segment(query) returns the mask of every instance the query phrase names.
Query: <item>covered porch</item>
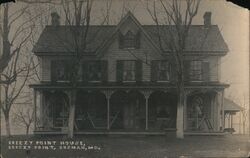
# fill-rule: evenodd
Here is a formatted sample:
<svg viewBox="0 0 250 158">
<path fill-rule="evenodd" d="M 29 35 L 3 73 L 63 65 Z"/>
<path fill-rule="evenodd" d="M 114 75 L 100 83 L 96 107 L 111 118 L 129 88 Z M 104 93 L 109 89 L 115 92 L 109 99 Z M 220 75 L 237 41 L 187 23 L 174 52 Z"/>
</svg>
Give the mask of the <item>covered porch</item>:
<svg viewBox="0 0 250 158">
<path fill-rule="evenodd" d="M 74 127 L 75 134 L 132 134 L 159 135 L 167 133 L 172 133 L 176 131 L 177 94 L 174 88 L 170 86 L 166 87 L 160 86 L 145 86 L 141 87 L 127 86 L 116 86 L 100 87 L 94 86 L 88 87 L 84 86 L 77 89 L 75 120 Z M 187 133 L 194 132 L 220 132 L 223 130 L 224 118 L 221 112 L 223 108 L 223 88 L 218 88 L 217 91 L 209 87 L 203 87 L 203 89 L 196 87 L 186 87 L 186 104 L 184 107 L 184 128 Z M 36 111 L 36 121 L 34 134 L 67 134 L 68 124 L 68 109 L 71 89 L 66 86 L 34 86 L 34 107 Z M 197 107 L 201 108 L 198 113 Z"/>
<path fill-rule="evenodd" d="M 225 101 L 224 105 L 225 103 L 224 113 L 225 117 L 224 115 L 224 120 L 225 124 L 224 129 L 225 132 L 233 133 L 235 132 L 234 121 L 234 117 L 238 112 L 242 112 L 244 109 L 244 108 L 240 106 L 231 100 L 226 98 L 224 99 Z M 239 127 L 241 123 L 240 121 L 241 121 L 239 118 L 238 122 L 239 120 Z"/>
</svg>

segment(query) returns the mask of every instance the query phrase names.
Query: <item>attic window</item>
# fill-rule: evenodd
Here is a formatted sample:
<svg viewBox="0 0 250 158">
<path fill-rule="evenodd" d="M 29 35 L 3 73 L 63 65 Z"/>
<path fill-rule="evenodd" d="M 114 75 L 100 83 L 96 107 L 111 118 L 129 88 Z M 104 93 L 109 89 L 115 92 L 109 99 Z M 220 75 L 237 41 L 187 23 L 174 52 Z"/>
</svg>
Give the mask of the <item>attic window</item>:
<svg viewBox="0 0 250 158">
<path fill-rule="evenodd" d="M 135 34 L 129 30 L 125 35 L 122 35 L 122 33 L 119 33 L 120 37 L 119 35 L 119 48 L 124 49 L 138 49 L 140 46 L 140 34 L 139 34 L 140 32 L 139 31 Z"/>
</svg>

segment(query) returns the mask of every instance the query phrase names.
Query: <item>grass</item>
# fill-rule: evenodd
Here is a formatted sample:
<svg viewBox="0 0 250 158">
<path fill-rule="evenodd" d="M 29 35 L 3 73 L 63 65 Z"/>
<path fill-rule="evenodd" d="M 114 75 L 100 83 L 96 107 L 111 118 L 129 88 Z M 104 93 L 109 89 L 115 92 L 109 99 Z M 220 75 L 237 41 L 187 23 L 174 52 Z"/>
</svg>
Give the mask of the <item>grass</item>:
<svg viewBox="0 0 250 158">
<path fill-rule="evenodd" d="M 182 140 L 177 139 L 173 137 L 155 136 L 79 136 L 73 139 L 74 140 L 81 140 L 88 145 L 94 145 L 100 147 L 100 150 L 58 150 L 60 149 L 52 150 L 31 150 L 29 156 L 27 157 L 27 153 L 26 150 L 8 150 L 8 140 L 29 140 L 38 141 L 49 140 L 53 140 L 57 141 L 57 149 L 58 147 L 59 141 L 66 140 L 72 140 L 62 136 L 49 137 L 43 138 L 45 137 L 23 136 L 15 136 L 11 138 L 2 137 L 2 152 L 3 158 L 16 158 L 14 157 L 22 158 L 141 158 L 154 158 L 185 157 L 246 157 L 250 151 L 250 140 L 248 136 L 236 135 L 227 135 L 223 136 L 187 136 Z"/>
</svg>

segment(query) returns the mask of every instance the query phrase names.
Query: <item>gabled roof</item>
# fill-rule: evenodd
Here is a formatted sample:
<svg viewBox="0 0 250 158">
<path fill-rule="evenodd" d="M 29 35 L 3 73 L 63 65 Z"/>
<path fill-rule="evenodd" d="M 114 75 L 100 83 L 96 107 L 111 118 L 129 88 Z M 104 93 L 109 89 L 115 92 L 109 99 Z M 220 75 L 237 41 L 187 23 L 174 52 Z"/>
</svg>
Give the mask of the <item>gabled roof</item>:
<svg viewBox="0 0 250 158">
<path fill-rule="evenodd" d="M 240 106 L 231 100 L 226 98 L 224 98 L 224 111 L 233 112 L 238 112 L 244 110 L 244 108 Z"/>
<path fill-rule="evenodd" d="M 83 52 L 94 53 L 99 49 L 109 43 L 111 43 L 107 41 L 112 38 L 122 24 L 126 22 L 126 19 L 131 18 L 138 25 L 140 29 L 148 39 L 155 47 L 159 48 L 160 44 L 158 39 L 157 26 L 155 25 L 141 25 L 131 12 L 128 13 L 121 21 L 118 25 L 91 25 L 88 32 L 86 48 Z M 75 26 L 46 26 L 41 35 L 33 50 L 36 53 L 63 53 L 74 52 L 74 31 L 79 30 L 77 31 L 81 32 L 85 31 L 86 27 L 82 26 L 79 27 Z M 216 54 L 225 53 L 228 51 L 228 47 L 223 38 L 217 25 L 213 25 L 206 29 L 203 25 L 192 25 L 189 31 L 189 35 L 186 42 L 186 47 L 185 51 L 190 52 L 195 52 L 199 53 L 206 52 L 213 52 Z M 167 30 L 173 29 L 174 26 L 169 25 L 159 26 L 162 35 L 164 35 L 163 40 L 169 40 L 170 36 Z M 166 44 L 162 44 L 165 51 L 170 51 Z"/>
</svg>

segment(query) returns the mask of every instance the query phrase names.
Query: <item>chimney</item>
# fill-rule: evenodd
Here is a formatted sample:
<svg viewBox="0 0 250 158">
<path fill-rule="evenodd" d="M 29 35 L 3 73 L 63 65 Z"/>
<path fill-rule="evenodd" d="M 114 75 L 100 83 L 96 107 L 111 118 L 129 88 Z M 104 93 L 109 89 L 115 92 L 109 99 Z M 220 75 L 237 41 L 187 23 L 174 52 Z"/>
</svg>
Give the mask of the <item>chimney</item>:
<svg viewBox="0 0 250 158">
<path fill-rule="evenodd" d="M 207 27 L 211 26 L 211 19 L 212 13 L 210 12 L 205 12 L 204 17 L 203 15 L 204 20 L 204 24 L 205 28 L 209 28 Z"/>
<path fill-rule="evenodd" d="M 60 17 L 57 12 L 53 12 L 52 14 L 51 12 L 51 25 L 54 26 L 59 26 L 60 24 Z"/>
</svg>

